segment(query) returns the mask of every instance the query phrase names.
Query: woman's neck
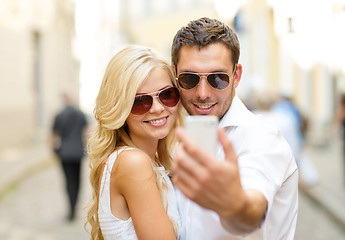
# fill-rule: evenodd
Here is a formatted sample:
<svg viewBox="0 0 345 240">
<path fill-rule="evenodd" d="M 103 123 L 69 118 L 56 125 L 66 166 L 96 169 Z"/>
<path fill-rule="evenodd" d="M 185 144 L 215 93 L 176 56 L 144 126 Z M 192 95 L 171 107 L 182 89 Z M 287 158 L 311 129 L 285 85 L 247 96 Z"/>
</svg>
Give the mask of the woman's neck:
<svg viewBox="0 0 345 240">
<path fill-rule="evenodd" d="M 151 161 L 155 161 L 156 154 L 158 145 L 158 140 L 150 141 L 149 140 L 143 141 L 138 141 L 132 140 L 136 147 L 137 147 L 143 151 L 148 154 L 148 156 L 153 160 Z"/>
</svg>

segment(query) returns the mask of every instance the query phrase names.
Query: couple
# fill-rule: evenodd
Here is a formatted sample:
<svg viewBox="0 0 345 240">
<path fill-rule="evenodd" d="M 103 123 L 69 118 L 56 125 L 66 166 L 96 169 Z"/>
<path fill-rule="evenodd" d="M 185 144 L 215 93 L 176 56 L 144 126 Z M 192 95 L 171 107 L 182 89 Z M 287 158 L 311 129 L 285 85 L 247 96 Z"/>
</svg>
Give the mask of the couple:
<svg viewBox="0 0 345 240">
<path fill-rule="evenodd" d="M 249 112 L 234 92 L 241 79 L 242 67 L 238 62 L 240 51 L 237 36 L 229 27 L 215 19 L 203 18 L 191 22 L 177 32 L 172 44 L 172 69 L 151 49 L 146 47 L 130 46 L 117 53 L 109 63 L 97 98 L 94 113 L 99 126 L 89 144 L 89 151 L 91 171 L 90 175 L 93 191 L 93 201 L 88 213 L 88 221 L 92 228 L 91 239 L 267 239 L 273 240 L 294 238 L 297 215 L 297 194 L 298 174 L 295 161 L 288 145 L 276 129 L 262 122 Z M 183 107 L 192 115 L 217 115 L 220 120 L 218 135 L 220 144 L 216 156 L 207 155 L 181 127 L 185 113 Z M 176 192 L 172 183 L 178 188 Z M 177 138 L 179 143 L 176 148 Z"/>
</svg>

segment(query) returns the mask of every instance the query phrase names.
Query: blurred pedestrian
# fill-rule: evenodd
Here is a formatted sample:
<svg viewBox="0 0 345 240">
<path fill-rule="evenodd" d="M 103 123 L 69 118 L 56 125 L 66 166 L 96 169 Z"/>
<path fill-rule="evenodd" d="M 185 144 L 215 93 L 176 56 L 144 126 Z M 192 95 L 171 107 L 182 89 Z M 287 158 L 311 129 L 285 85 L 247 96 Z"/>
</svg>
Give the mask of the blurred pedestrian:
<svg viewBox="0 0 345 240">
<path fill-rule="evenodd" d="M 176 143 L 175 132 L 171 130 L 182 123 L 182 107 L 179 103 L 179 92 L 176 87 L 172 70 L 168 64 L 152 49 L 147 47 L 131 45 L 118 52 L 108 64 L 97 98 L 94 112 L 97 122 L 97 127 L 88 145 L 91 171 L 90 176 L 93 192 L 93 196 L 88 213 L 88 222 L 91 226 L 91 239 L 115 239 L 119 240 L 146 239 L 177 239 L 180 218 L 178 212 L 174 189 L 169 177 L 172 161 L 171 152 Z"/>
<path fill-rule="evenodd" d="M 273 111 L 272 108 L 279 98 L 278 94 L 275 90 L 268 88 L 263 88 L 259 89 L 255 89 L 251 95 L 253 102 L 253 112 L 261 118 L 268 122 L 277 127 L 284 137 L 289 144 L 293 152 L 296 160 L 296 155 L 299 155 L 300 146 L 299 144 L 300 140 L 299 131 L 296 130 L 295 123 L 295 119 L 289 114 L 287 114 L 283 111 Z"/>
<path fill-rule="evenodd" d="M 282 95 L 278 100 L 272 107 L 271 111 L 275 113 L 281 114 L 289 121 L 291 126 L 290 131 L 281 131 L 284 135 L 289 143 L 293 151 L 299 170 L 300 177 L 300 181 L 303 185 L 308 186 L 313 186 L 319 182 L 319 174 L 317 169 L 309 158 L 303 152 L 305 141 L 304 137 L 306 133 L 308 126 L 308 120 L 301 112 L 291 98 L 291 97 Z"/>
<path fill-rule="evenodd" d="M 305 131 L 307 130 L 307 121 L 305 117 L 303 117 L 300 111 L 292 101 L 290 97 L 284 96 L 280 96 L 275 90 L 267 88 L 255 90 L 253 95 L 255 104 L 255 113 L 277 127 L 289 144 L 292 150 L 299 169 L 300 181 L 304 186 L 311 186 L 317 184 L 319 180 L 319 175 L 315 166 L 303 152 Z"/>
<path fill-rule="evenodd" d="M 52 134 L 53 144 L 54 150 L 60 161 L 64 175 L 69 204 L 69 211 L 68 220 L 73 220 L 75 216 L 76 206 L 80 185 L 80 180 L 81 162 L 84 155 L 84 141 L 86 136 L 87 124 L 86 116 L 75 106 L 75 102 L 72 95 L 65 89 L 62 94 L 64 105 L 64 109 L 56 115 L 53 125 Z"/>
</svg>

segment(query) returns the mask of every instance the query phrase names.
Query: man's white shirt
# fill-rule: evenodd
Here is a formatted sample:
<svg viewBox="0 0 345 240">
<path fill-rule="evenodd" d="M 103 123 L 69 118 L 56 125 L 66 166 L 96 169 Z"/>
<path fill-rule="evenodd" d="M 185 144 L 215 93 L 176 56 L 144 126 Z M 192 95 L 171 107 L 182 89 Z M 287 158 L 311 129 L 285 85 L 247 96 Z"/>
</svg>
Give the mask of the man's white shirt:
<svg viewBox="0 0 345 240">
<path fill-rule="evenodd" d="M 261 226 L 254 232 L 245 236 L 235 236 L 226 231 L 221 225 L 218 215 L 212 211 L 201 207 L 188 199 L 178 190 L 176 192 L 179 202 L 179 209 L 181 217 L 181 227 L 179 237 L 182 240 L 211 240 L 215 239 L 220 240 L 226 239 L 267 240 L 293 240 L 296 226 L 298 203 L 298 175 L 297 166 L 291 150 L 289 146 L 276 127 L 270 125 L 256 116 L 247 109 L 239 98 L 236 95 L 229 110 L 220 122 L 219 126 L 225 129 L 227 135 L 231 141 L 238 158 L 239 167 L 242 187 L 246 190 L 250 189 L 260 191 L 266 198 L 268 202 L 268 208 L 266 213 L 266 217 Z M 224 151 L 219 143 L 217 151 L 217 157 L 220 161 L 224 161 Z"/>
</svg>

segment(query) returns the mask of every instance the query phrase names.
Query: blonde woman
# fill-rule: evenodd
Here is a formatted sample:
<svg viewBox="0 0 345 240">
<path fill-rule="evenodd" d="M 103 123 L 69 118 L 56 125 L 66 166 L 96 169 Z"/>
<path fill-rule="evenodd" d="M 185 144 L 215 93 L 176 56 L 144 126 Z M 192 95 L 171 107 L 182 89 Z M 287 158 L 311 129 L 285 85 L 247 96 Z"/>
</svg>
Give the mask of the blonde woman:
<svg viewBox="0 0 345 240">
<path fill-rule="evenodd" d="M 179 103 L 179 92 L 175 85 L 173 72 L 167 63 L 151 48 L 133 45 L 127 47 L 116 54 L 108 65 L 96 101 L 94 112 L 98 125 L 93 137 L 89 140 L 90 178 L 93 190 L 93 198 L 91 206 L 88 212 L 88 222 L 91 226 L 91 239 L 151 239 L 176 239 L 178 234 L 179 216 L 173 186 L 168 176 L 172 159 L 170 154 L 176 142 L 173 128 L 182 124 L 182 107 Z"/>
</svg>

